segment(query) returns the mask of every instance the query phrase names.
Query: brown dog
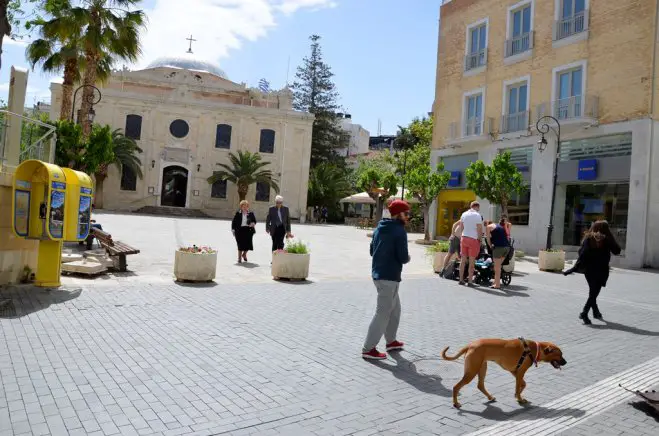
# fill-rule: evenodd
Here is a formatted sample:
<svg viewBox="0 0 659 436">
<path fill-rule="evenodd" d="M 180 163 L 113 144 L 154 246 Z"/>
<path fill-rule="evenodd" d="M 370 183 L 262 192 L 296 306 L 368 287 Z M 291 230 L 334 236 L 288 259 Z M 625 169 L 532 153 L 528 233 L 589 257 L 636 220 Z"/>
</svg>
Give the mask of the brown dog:
<svg viewBox="0 0 659 436">
<path fill-rule="evenodd" d="M 494 397 L 487 391 L 484 384 L 487 370 L 487 361 L 494 361 L 504 369 L 511 372 L 516 379 L 515 397 L 520 404 L 528 403 L 522 396 L 522 392 L 526 386 L 524 379 L 525 372 L 535 363 L 536 367 L 539 362 L 549 362 L 554 368 L 559 369 L 567 363 L 563 357 L 559 347 L 549 342 L 537 342 L 521 338 L 517 339 L 481 339 L 472 342 L 460 350 L 458 354 L 452 357 L 447 355 L 448 347 L 444 349 L 441 355 L 444 360 L 454 361 L 464 354 L 465 358 L 464 365 L 464 377 L 453 387 L 453 405 L 459 409 L 461 405 L 458 401 L 459 391 L 478 374 L 478 389 L 491 401 L 495 401 Z"/>
</svg>

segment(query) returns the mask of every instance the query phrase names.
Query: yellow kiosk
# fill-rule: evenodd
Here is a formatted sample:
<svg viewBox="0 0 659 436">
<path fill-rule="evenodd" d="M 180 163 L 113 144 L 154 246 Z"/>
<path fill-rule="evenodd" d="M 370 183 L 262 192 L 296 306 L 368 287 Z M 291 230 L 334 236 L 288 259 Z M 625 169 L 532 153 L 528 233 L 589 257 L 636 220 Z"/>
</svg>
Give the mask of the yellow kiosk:
<svg viewBox="0 0 659 436">
<path fill-rule="evenodd" d="M 89 232 L 91 213 L 92 183 L 91 178 L 82 172 L 61 168 L 55 165 L 36 160 L 29 160 L 19 164 L 14 176 L 12 210 L 13 231 L 19 237 L 39 240 L 38 264 L 36 275 L 36 285 L 43 287 L 60 287 L 61 261 L 62 245 L 64 241 L 72 242 L 85 240 Z"/>
</svg>

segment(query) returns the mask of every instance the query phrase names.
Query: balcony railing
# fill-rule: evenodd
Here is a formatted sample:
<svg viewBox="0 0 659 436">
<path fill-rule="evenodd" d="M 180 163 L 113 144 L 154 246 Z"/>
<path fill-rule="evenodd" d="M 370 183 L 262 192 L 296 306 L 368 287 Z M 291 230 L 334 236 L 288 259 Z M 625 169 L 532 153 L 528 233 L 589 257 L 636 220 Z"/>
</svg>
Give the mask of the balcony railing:
<svg viewBox="0 0 659 436">
<path fill-rule="evenodd" d="M 501 116 L 500 129 L 500 133 L 510 133 L 515 132 L 524 131 L 528 130 L 530 117 L 530 113 L 531 112 L 527 111 L 510 114 Z"/>
<path fill-rule="evenodd" d="M 554 40 L 557 41 L 584 32 L 588 29 L 588 16 L 589 18 L 588 10 L 585 10 L 570 17 L 561 19 L 554 22 Z"/>
<path fill-rule="evenodd" d="M 551 115 L 560 120 L 597 119 L 599 115 L 599 99 L 597 96 L 588 95 L 584 96 L 576 96 L 568 98 L 556 100 L 550 103 L 543 103 L 538 106 L 537 115 L 538 119 L 547 115 Z"/>
<path fill-rule="evenodd" d="M 484 119 L 480 118 L 474 118 L 466 120 L 462 122 L 454 122 L 449 125 L 449 140 L 459 140 L 465 138 L 477 138 L 489 134 L 492 130 L 494 119 L 489 117 Z"/>
<path fill-rule="evenodd" d="M 533 49 L 534 37 L 534 32 L 533 31 L 517 36 L 513 37 L 510 39 L 506 40 L 505 47 L 505 57 L 509 57 L 517 55 L 528 51 Z"/>
<path fill-rule="evenodd" d="M 477 68 L 485 66 L 487 63 L 487 49 L 483 49 L 475 53 L 472 53 L 465 56 L 465 71 L 469 71 Z"/>
</svg>

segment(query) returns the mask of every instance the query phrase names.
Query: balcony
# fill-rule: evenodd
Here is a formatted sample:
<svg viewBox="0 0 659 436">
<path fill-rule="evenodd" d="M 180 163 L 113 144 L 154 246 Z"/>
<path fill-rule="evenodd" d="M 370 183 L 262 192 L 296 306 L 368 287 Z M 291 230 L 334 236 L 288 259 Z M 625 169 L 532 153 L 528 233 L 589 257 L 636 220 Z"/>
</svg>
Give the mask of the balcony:
<svg viewBox="0 0 659 436">
<path fill-rule="evenodd" d="M 588 95 L 584 96 L 577 96 L 553 101 L 540 104 L 537 109 L 537 119 L 549 115 L 553 116 L 559 120 L 562 125 L 579 124 L 591 124 L 597 121 L 599 117 L 599 99 L 597 96 Z"/>
<path fill-rule="evenodd" d="M 504 53 L 506 58 L 516 57 L 517 56 L 526 53 L 530 54 L 534 46 L 534 32 L 533 31 L 517 36 L 511 38 L 505 41 L 505 49 Z"/>
<path fill-rule="evenodd" d="M 485 69 L 487 62 L 487 49 L 484 49 L 477 52 L 469 54 L 465 56 L 465 63 L 464 67 L 466 72 L 478 73 Z"/>
<path fill-rule="evenodd" d="M 449 125 L 449 134 L 446 140 L 446 145 L 454 145 L 463 144 L 471 142 L 480 142 L 489 139 L 489 135 L 493 129 L 494 119 L 489 117 L 484 120 L 478 119 L 470 119 L 460 122 L 454 122 Z"/>
<path fill-rule="evenodd" d="M 585 10 L 567 18 L 564 18 L 554 22 L 554 27 L 553 38 L 555 42 L 564 40 L 581 35 L 586 38 L 589 24 L 589 10 Z"/>
<path fill-rule="evenodd" d="M 502 115 L 500 122 L 500 131 L 499 133 L 503 134 L 527 131 L 529 127 L 530 115 L 530 111 L 525 111 L 512 114 Z"/>
</svg>

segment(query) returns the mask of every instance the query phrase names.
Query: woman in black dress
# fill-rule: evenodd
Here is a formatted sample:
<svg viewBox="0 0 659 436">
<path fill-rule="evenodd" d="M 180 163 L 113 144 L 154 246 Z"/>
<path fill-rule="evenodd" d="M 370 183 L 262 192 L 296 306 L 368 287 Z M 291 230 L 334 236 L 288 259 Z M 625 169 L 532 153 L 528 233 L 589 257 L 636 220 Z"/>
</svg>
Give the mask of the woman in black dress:
<svg viewBox="0 0 659 436">
<path fill-rule="evenodd" d="M 597 298 L 602 288 L 606 286 L 609 275 L 609 266 L 611 254 L 618 255 L 621 253 L 621 248 L 611 232 L 609 225 L 607 221 L 602 220 L 594 222 L 589 231 L 585 234 L 582 245 L 579 251 L 579 256 L 573 268 L 564 272 L 565 276 L 574 272 L 579 272 L 584 274 L 589 287 L 589 297 L 579 317 L 586 325 L 592 324 L 588 314 L 591 308 L 596 319 L 602 319 L 602 315 L 597 305 Z"/>
<path fill-rule="evenodd" d="M 233 218 L 232 225 L 232 231 L 237 242 L 238 254 L 238 263 L 242 263 L 242 261 L 247 261 L 247 252 L 253 250 L 253 244 L 252 240 L 255 232 L 256 219 L 254 213 L 249 210 L 249 202 L 245 200 L 240 202 L 240 209 Z"/>
</svg>

